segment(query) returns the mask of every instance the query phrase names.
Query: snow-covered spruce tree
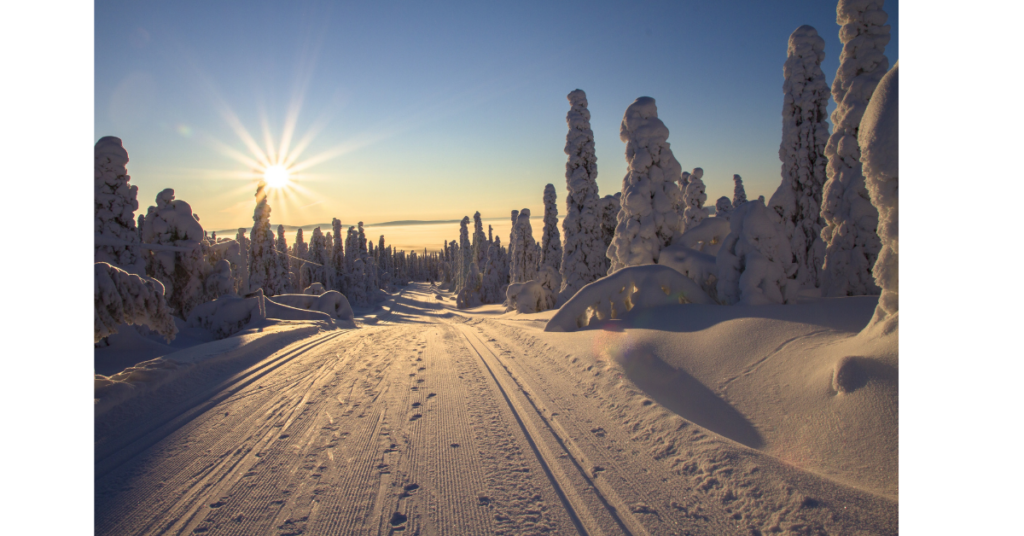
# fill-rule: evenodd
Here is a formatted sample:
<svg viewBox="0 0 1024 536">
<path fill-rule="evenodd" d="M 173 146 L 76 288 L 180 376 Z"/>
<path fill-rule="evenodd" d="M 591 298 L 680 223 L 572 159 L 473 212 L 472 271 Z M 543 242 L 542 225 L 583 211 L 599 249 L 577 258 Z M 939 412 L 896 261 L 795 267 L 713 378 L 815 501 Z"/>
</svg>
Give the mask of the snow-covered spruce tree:
<svg viewBox="0 0 1024 536">
<path fill-rule="evenodd" d="M 716 210 L 715 217 L 719 217 L 723 218 L 728 219 L 731 212 L 732 212 L 733 208 L 731 201 L 727 196 L 722 196 L 717 200 L 716 205 Z"/>
<path fill-rule="evenodd" d="M 605 245 L 604 249 L 606 253 L 611 243 L 614 236 L 617 222 L 617 216 L 621 207 L 621 192 L 617 192 L 613 195 L 608 195 L 599 199 L 598 203 L 598 207 L 601 219 L 602 240 Z M 604 259 L 604 273 L 607 274 L 611 262 L 605 254 Z"/>
<path fill-rule="evenodd" d="M 880 81 L 866 110 L 859 128 L 858 136 L 865 180 L 873 205 L 877 208 L 879 217 L 878 232 L 882 246 L 872 271 L 876 283 L 881 289 L 881 295 L 873 317 L 867 330 L 879 325 L 885 334 L 898 330 L 899 294 L 898 250 L 899 215 L 898 204 L 898 177 L 899 153 L 898 60 L 891 70 Z"/>
<path fill-rule="evenodd" d="M 682 227 L 683 231 L 694 228 L 702 222 L 707 214 L 704 209 L 704 204 L 707 198 L 705 191 L 705 185 L 702 180 L 703 172 L 702 168 L 697 167 L 693 170 L 688 179 L 686 187 L 683 193 L 683 204 L 685 208 L 683 215 L 683 223 Z"/>
<path fill-rule="evenodd" d="M 473 218 L 474 222 L 474 233 L 472 239 L 473 258 L 479 267 L 483 266 L 487 248 L 487 238 L 483 231 L 482 220 L 480 212 L 476 211 Z"/>
<path fill-rule="evenodd" d="M 326 244 L 326 239 L 319 226 L 312 230 L 307 257 L 310 263 L 304 263 L 304 270 L 306 270 L 306 280 L 307 286 L 313 283 L 318 282 L 326 287 L 326 266 L 328 263 L 328 256 Z"/>
<path fill-rule="evenodd" d="M 235 295 L 235 290 L 230 261 L 226 259 L 219 259 L 211 271 L 207 276 L 203 283 L 205 294 L 209 299 L 216 299 L 226 295 Z"/>
<path fill-rule="evenodd" d="M 305 278 L 306 273 L 303 267 L 305 263 L 293 259 L 290 265 L 292 268 L 293 292 L 300 292 L 308 286 L 308 282 Z M 308 244 L 305 243 L 303 237 L 303 231 L 300 227 L 297 231 L 295 241 L 292 247 L 293 256 L 299 259 L 308 260 Z"/>
<path fill-rule="evenodd" d="M 291 261 L 289 258 L 289 252 L 286 240 L 284 234 L 284 225 L 279 225 L 277 233 L 277 237 L 276 246 L 278 262 L 278 277 L 281 283 L 281 293 L 291 293 L 295 291 L 292 281 L 291 274 Z"/>
<path fill-rule="evenodd" d="M 469 217 L 465 215 L 463 219 L 460 223 L 460 231 L 458 261 L 459 266 L 458 273 L 458 279 L 455 291 L 460 292 L 469 283 L 470 266 L 473 260 L 473 252 L 468 230 L 469 222 Z"/>
<path fill-rule="evenodd" d="M 733 208 L 738 209 L 743 204 L 747 202 L 747 199 L 741 176 L 735 173 L 733 177 L 734 183 L 734 195 L 732 201 Z"/>
<path fill-rule="evenodd" d="M 342 224 L 340 220 L 336 218 L 332 218 L 333 235 L 332 233 L 333 248 L 330 252 L 330 270 L 326 284 L 330 289 L 339 291 L 347 297 L 351 303 L 353 297 L 348 295 L 351 293 L 351 268 L 347 252 L 352 247 L 351 240 L 351 231 L 349 237 L 349 243 L 346 248 L 342 246 Z"/>
<path fill-rule="evenodd" d="M 271 207 L 267 204 L 266 183 L 262 180 L 258 183 L 257 190 L 255 195 L 257 202 L 253 217 L 254 223 L 251 233 L 251 242 L 249 254 L 249 282 L 251 291 L 261 287 L 266 295 L 271 296 L 282 293 L 282 282 L 280 278 L 275 240 L 270 221 Z"/>
<path fill-rule="evenodd" d="M 94 344 L 117 331 L 118 326 L 122 324 L 135 325 L 145 325 L 162 335 L 169 343 L 178 331 L 164 298 L 164 289 L 159 281 L 132 274 L 104 262 L 96 262 L 94 266 Z"/>
<path fill-rule="evenodd" d="M 829 137 L 826 111 L 830 92 L 820 65 L 824 57 L 824 41 L 812 26 L 802 25 L 790 35 L 784 71 L 783 133 L 779 152 L 782 180 L 769 202 L 768 208 L 776 214 L 784 225 L 798 269 L 797 281 L 806 288 L 818 287 L 821 268 L 824 262 L 824 242 L 820 239 L 823 222 L 821 218 L 822 189 L 826 179 L 826 166 L 825 147 Z"/>
<path fill-rule="evenodd" d="M 621 203 L 614 236 L 606 254 L 610 261 L 609 274 L 628 266 L 657 263 L 661 249 L 669 245 L 680 228 L 679 217 L 672 207 L 678 205 L 680 192 L 674 181 L 681 173 L 681 167 L 674 157 L 667 141 L 670 132 L 658 117 L 655 99 L 648 97 L 640 97 L 626 109 L 620 128 L 620 138 L 626 145 L 627 173 L 623 180 Z"/>
<path fill-rule="evenodd" d="M 585 92 L 578 89 L 568 94 L 570 109 L 566 118 L 568 129 L 564 151 L 568 156 L 565 173 L 567 190 L 566 201 L 566 214 L 562 221 L 564 239 L 561 266 L 562 287 L 559 293 L 560 301 L 564 302 L 585 285 L 604 276 L 607 271 L 608 261 L 605 255 L 609 243 L 605 242 L 601 226 L 602 216 L 599 210 L 599 190 L 596 182 L 597 172 L 594 137 L 590 124 L 590 114 Z"/>
<path fill-rule="evenodd" d="M 544 225 L 542 233 L 541 252 L 541 264 L 551 266 L 557 272 L 560 268 L 562 256 L 562 247 L 560 235 L 558 228 L 558 218 L 555 188 L 553 184 L 546 184 L 543 197 L 545 210 L 543 221 Z M 556 295 L 559 289 L 555 289 Z"/>
<path fill-rule="evenodd" d="M 528 281 L 534 279 L 539 265 L 539 256 L 540 250 L 532 234 L 532 227 L 530 221 L 530 211 L 527 207 L 518 212 L 517 220 L 512 232 L 515 242 L 513 248 L 514 254 L 511 259 L 510 283 L 516 283 Z"/>
<path fill-rule="evenodd" d="M 203 280 L 211 267 L 205 261 L 203 249 L 204 231 L 188 203 L 175 199 L 173 189 L 165 189 L 156 196 L 156 205 L 148 208 L 143 230 L 143 242 L 157 246 L 147 259 L 146 274 L 163 282 L 171 311 L 186 319 L 193 308 L 203 302 L 204 292 Z M 164 245 L 167 249 L 159 248 Z"/>
<path fill-rule="evenodd" d="M 879 292 L 871 272 L 881 246 L 877 232 L 878 210 L 871 204 L 864 180 L 857 137 L 859 125 L 875 88 L 889 66 L 884 50 L 890 39 L 890 26 L 885 25 L 887 15 L 882 9 L 884 0 L 840 0 L 837 9 L 837 23 L 841 25 L 840 40 L 844 46 L 839 59 L 840 65 L 832 86 L 832 94 L 836 107 L 831 116 L 833 131 L 824 150 L 827 162 L 827 180 L 824 186 L 821 213 L 824 223 L 821 235 L 826 247 L 821 283 L 825 296 L 845 296 L 875 294 Z"/>
<path fill-rule="evenodd" d="M 730 233 L 726 236 L 716 257 L 717 275 L 717 295 L 719 300 L 726 304 L 752 305 L 794 303 L 799 293 L 799 285 L 795 280 L 796 265 L 792 263 L 792 255 L 783 225 L 776 223 L 762 201 L 743 203 L 730 217 Z"/>
<path fill-rule="evenodd" d="M 511 283 L 513 259 L 516 257 L 515 247 L 518 242 L 517 237 L 518 228 L 517 227 L 517 223 L 519 214 L 519 210 L 511 210 L 511 223 L 512 223 L 508 248 L 509 266 L 510 281 Z"/>
<path fill-rule="evenodd" d="M 250 292 L 248 263 L 249 253 L 251 242 L 246 236 L 246 228 L 239 228 L 236 237 L 236 241 L 239 248 L 239 264 L 236 278 L 238 286 L 238 292 L 241 296 L 245 296 Z"/>
<path fill-rule="evenodd" d="M 135 212 L 138 208 L 137 186 L 129 184 L 130 177 L 127 173 L 126 165 L 129 160 L 128 155 L 119 138 L 108 136 L 97 141 L 94 148 L 95 180 L 94 186 L 95 216 L 94 226 L 95 242 L 94 262 L 107 262 L 129 272 L 141 275 L 145 273 L 145 261 L 139 247 L 140 241 L 140 230 L 136 227 Z"/>
<path fill-rule="evenodd" d="M 481 294 L 481 301 L 486 304 L 495 303 L 501 303 L 504 299 L 504 294 L 501 288 L 508 282 L 503 279 L 503 273 L 500 255 L 501 246 L 498 244 L 493 243 L 488 247 L 482 279 Z"/>
</svg>

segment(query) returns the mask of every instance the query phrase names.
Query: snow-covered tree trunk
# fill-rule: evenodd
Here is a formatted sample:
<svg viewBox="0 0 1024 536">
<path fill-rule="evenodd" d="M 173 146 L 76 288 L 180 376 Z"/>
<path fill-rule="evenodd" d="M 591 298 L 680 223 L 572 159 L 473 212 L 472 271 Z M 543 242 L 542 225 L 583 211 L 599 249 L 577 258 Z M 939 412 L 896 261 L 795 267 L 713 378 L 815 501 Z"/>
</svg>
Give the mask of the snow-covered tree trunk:
<svg viewBox="0 0 1024 536">
<path fill-rule="evenodd" d="M 821 214 L 825 224 L 820 235 L 826 246 L 821 284 L 826 296 L 843 296 L 875 294 L 879 292 L 871 271 L 881 247 L 877 232 L 878 210 L 871 204 L 861 168 L 858 128 L 873 92 L 889 66 L 884 50 L 890 39 L 890 26 L 885 25 L 887 15 L 882 9 L 884 0 L 840 0 L 837 9 L 837 23 L 841 25 L 840 39 L 844 46 L 839 59 L 840 65 L 832 86 L 832 96 L 837 106 L 831 117 L 833 130 L 825 149 L 827 164 L 827 181 L 824 186 Z"/>
<path fill-rule="evenodd" d="M 122 324 L 135 325 L 145 325 L 162 335 L 169 343 L 178 331 L 164 298 L 164 289 L 159 281 L 129 273 L 107 263 L 97 262 L 94 266 L 94 343 L 117 332 L 117 327 Z"/>
<path fill-rule="evenodd" d="M 899 140 L 898 61 L 879 83 L 866 110 L 859 129 L 858 137 L 866 185 L 873 205 L 877 208 L 879 217 L 878 232 L 882 246 L 872 271 L 876 283 L 881 289 L 881 295 L 873 317 L 867 329 L 879 325 L 886 334 L 898 329 L 899 295 L 898 246 L 899 217 L 898 194 Z"/>
<path fill-rule="evenodd" d="M 561 222 L 564 238 L 562 258 L 560 269 L 562 284 L 559 294 L 559 301 L 564 302 L 585 285 L 604 276 L 607 272 L 608 261 L 605 255 L 608 244 L 604 239 L 602 225 L 602 215 L 599 208 L 599 189 L 596 182 L 597 172 L 594 138 L 590 123 L 590 114 L 585 93 L 578 89 L 567 96 L 571 106 L 566 118 L 568 129 L 564 151 L 568 156 L 565 175 L 567 191 L 565 216 Z"/>
<path fill-rule="evenodd" d="M 729 221 L 730 233 L 725 237 L 716 257 L 717 273 L 717 296 L 723 303 L 750 305 L 795 303 L 799 293 L 799 285 L 795 280 L 796 267 L 792 262 L 792 255 L 783 225 L 775 222 L 762 201 L 745 203 L 734 211 Z"/>
<path fill-rule="evenodd" d="M 119 267 L 128 272 L 141 275 L 145 273 L 145 260 L 139 247 L 141 227 L 136 227 L 135 212 L 139 207 L 137 198 L 138 186 L 129 184 L 130 179 L 126 167 L 129 157 L 119 138 L 108 136 L 100 139 L 95 145 L 94 150 L 95 180 L 94 185 L 95 219 L 94 223 L 95 243 L 94 262 L 105 262 Z M 102 242 L 113 242 L 118 245 L 107 245 Z"/>
<path fill-rule="evenodd" d="M 703 172 L 702 168 L 698 167 L 689 175 L 683 195 L 683 203 L 684 209 L 682 230 L 685 231 L 696 227 L 703 221 L 707 214 L 703 208 L 707 198 L 705 191 L 705 185 L 702 180 Z"/>
<path fill-rule="evenodd" d="M 163 283 L 171 311 L 186 319 L 193 308 L 203 302 L 204 292 L 203 282 L 210 267 L 205 259 L 202 245 L 205 233 L 189 204 L 181 200 L 175 200 L 173 189 L 165 189 L 156 196 L 156 205 L 148 208 L 142 235 L 144 243 L 171 247 L 175 250 L 156 249 L 147 259 L 146 273 Z"/>
<path fill-rule="evenodd" d="M 769 201 L 768 208 L 776 214 L 784 225 L 798 269 L 797 281 L 806 288 L 819 287 L 821 267 L 824 262 L 824 242 L 820 239 L 824 222 L 821 218 L 822 189 L 826 179 L 826 165 L 825 148 L 829 137 L 826 111 L 830 93 L 820 66 L 824 56 L 824 41 L 812 26 L 802 25 L 790 35 L 784 71 L 783 133 L 779 152 L 782 180 L 778 188 Z"/>
<path fill-rule="evenodd" d="M 562 247 L 560 235 L 558 228 L 558 218 L 555 188 L 553 184 L 546 184 L 543 197 L 545 210 L 543 219 L 544 227 L 543 227 L 541 248 L 542 252 L 541 265 L 551 266 L 557 272 L 560 268 L 562 256 Z"/>
<path fill-rule="evenodd" d="M 669 131 L 658 117 L 655 99 L 648 97 L 640 97 L 626 109 L 620 128 L 620 139 L 626 143 L 626 157 L 628 169 L 622 183 L 621 204 L 614 236 L 606 254 L 610 261 L 609 274 L 628 266 L 657 263 L 661 249 L 669 245 L 680 229 L 679 218 L 673 207 L 678 205 L 680 192 L 674 181 L 681 175 L 681 167 L 673 155 L 668 142 Z"/>
<path fill-rule="evenodd" d="M 734 194 L 732 204 L 734 209 L 738 209 L 743 204 L 747 202 L 747 199 L 741 176 L 735 173 L 733 177 L 734 183 Z"/>
</svg>

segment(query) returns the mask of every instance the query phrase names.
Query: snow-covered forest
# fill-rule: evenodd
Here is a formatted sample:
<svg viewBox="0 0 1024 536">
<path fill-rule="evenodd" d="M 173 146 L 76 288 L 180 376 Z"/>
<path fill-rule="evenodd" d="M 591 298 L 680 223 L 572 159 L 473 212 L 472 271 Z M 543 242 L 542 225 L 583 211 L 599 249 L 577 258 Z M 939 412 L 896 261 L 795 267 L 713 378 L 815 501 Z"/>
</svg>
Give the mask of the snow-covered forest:
<svg viewBox="0 0 1024 536">
<path fill-rule="evenodd" d="M 505 214 L 452 214 L 451 234 L 434 250 L 397 250 L 383 234 L 369 237 L 360 214 L 335 214 L 330 227 L 288 232 L 272 201 L 269 177 L 251 184 L 251 220 L 226 237 L 210 231 L 170 182 L 151 201 L 140 198 L 132 177 L 132 139 L 106 135 L 95 142 L 94 285 L 95 534 L 398 534 L 898 534 L 899 525 L 899 68 L 886 54 L 890 28 L 882 0 L 840 0 L 837 8 L 838 36 L 801 24 L 787 39 L 778 102 L 781 118 L 778 185 L 771 197 L 748 195 L 737 169 L 713 175 L 672 145 L 670 131 L 694 126 L 665 124 L 654 95 L 619 104 L 626 173 L 617 192 L 600 191 L 590 102 L 584 89 L 567 88 L 564 180 L 535 191 L 544 213 L 532 221 L 530 208 L 509 206 L 511 232 L 500 236 L 484 219 Z M 826 39 L 844 47 L 830 86 L 822 68 Z M 734 193 L 710 200 L 711 185 Z"/>
</svg>

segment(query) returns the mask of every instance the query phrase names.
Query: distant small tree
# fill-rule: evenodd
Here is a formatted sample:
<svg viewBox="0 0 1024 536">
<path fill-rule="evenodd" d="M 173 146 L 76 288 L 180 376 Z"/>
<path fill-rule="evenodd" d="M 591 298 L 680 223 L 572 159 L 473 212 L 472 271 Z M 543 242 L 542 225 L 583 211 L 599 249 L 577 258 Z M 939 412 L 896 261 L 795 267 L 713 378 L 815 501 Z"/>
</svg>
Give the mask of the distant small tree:
<svg viewBox="0 0 1024 536">
<path fill-rule="evenodd" d="M 741 176 L 735 173 L 733 177 L 734 183 L 734 194 L 732 204 L 734 209 L 738 209 L 743 204 L 747 202 L 747 198 Z"/>
<path fill-rule="evenodd" d="M 685 209 L 684 210 L 683 231 L 694 228 L 702 222 L 706 216 L 704 209 L 704 204 L 707 198 L 705 191 L 705 186 L 702 180 L 703 172 L 702 168 L 697 167 L 693 171 L 689 177 L 683 196 Z"/>
</svg>

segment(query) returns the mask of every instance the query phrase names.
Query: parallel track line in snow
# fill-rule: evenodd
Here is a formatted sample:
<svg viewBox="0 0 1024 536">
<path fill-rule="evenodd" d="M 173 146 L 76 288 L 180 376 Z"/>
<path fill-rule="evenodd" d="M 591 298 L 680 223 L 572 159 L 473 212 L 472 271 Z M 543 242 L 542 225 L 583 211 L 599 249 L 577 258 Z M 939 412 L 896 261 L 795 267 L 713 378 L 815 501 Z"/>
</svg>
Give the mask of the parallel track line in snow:
<svg viewBox="0 0 1024 536">
<path fill-rule="evenodd" d="M 192 397 L 177 414 L 159 422 L 153 423 L 144 430 L 139 430 L 126 444 L 98 458 L 95 464 L 95 478 L 98 480 L 166 437 L 183 427 L 194 418 L 227 399 L 242 389 L 299 356 L 318 346 L 336 338 L 349 331 L 338 333 L 330 333 L 304 345 L 285 352 L 275 359 L 262 362 L 234 375 L 211 389 Z"/>
<path fill-rule="evenodd" d="M 571 484 L 561 482 L 567 477 L 563 475 L 557 476 L 550 459 L 555 457 L 543 453 L 536 433 L 530 431 L 531 426 L 526 423 L 522 410 L 506 389 L 503 382 L 481 352 L 480 347 L 497 362 L 497 357 L 480 341 L 475 345 L 469 335 L 470 331 L 463 325 L 457 326 L 469 346 L 477 355 L 495 382 L 499 391 L 522 431 L 529 445 L 576 528 L 581 535 L 600 534 L 604 532 L 589 515 L 586 527 L 579 513 L 587 511 L 581 503 L 578 507 L 565 491 L 571 488 Z M 530 400 L 526 397 L 535 415 L 545 426 L 585 481 L 623 533 L 629 535 L 633 534 L 620 518 L 615 508 L 610 505 L 569 451 L 562 440 Z"/>
</svg>

